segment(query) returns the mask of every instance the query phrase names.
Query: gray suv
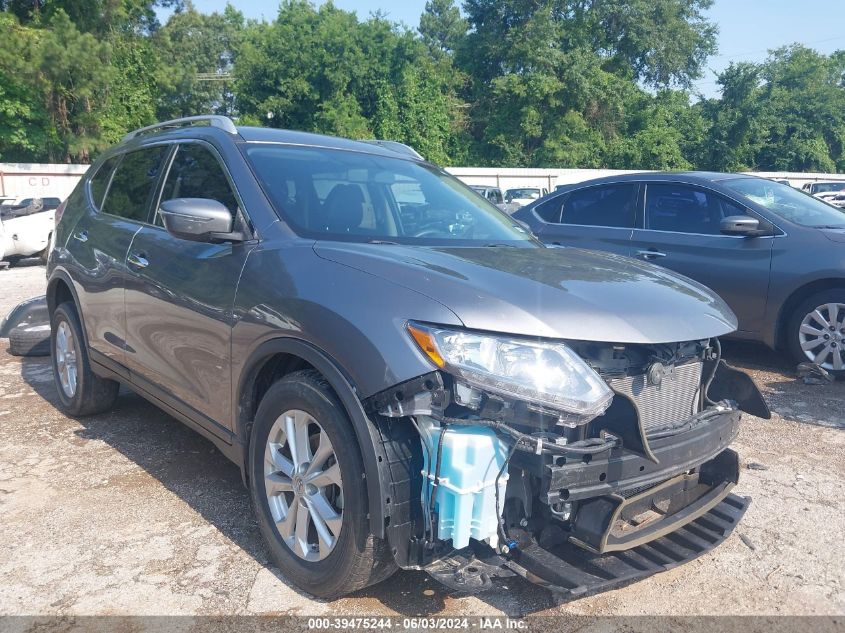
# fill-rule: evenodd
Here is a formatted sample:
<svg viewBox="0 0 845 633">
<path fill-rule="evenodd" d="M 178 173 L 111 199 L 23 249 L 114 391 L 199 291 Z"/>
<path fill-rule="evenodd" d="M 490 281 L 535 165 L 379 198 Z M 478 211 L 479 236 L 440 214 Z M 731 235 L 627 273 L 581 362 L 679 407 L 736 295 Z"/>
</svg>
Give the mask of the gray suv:
<svg viewBox="0 0 845 633">
<path fill-rule="evenodd" d="M 730 448 L 743 410 L 766 417 L 769 411 L 750 379 L 721 361 L 718 337 L 736 329 L 735 317 L 721 300 L 701 285 L 644 262 L 598 253 L 545 247 L 498 209 L 409 148 L 392 142 L 358 142 L 297 132 L 234 126 L 227 118 L 208 116 L 172 121 L 134 132 L 98 159 L 60 210 L 47 272 L 53 371 L 61 405 L 70 415 L 93 415 L 111 408 L 123 383 L 209 439 L 240 468 L 273 561 L 294 584 L 318 596 L 335 597 L 385 579 L 397 569 L 425 569 L 448 586 L 464 591 L 485 590 L 495 579 L 517 574 L 550 589 L 578 594 L 629 582 L 693 558 L 722 542 L 742 515 L 749 501 L 730 492 L 738 480 L 738 456 Z"/>
</svg>

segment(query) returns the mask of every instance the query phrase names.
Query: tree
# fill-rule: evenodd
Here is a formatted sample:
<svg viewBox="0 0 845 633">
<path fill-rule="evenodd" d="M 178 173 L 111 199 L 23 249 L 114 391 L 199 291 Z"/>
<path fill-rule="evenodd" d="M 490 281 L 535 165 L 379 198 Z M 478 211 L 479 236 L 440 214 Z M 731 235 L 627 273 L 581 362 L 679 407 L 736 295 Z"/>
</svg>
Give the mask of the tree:
<svg viewBox="0 0 845 633">
<path fill-rule="evenodd" d="M 704 159 L 705 164 L 710 168 L 721 171 L 736 171 L 756 168 L 758 153 L 766 142 L 767 130 L 765 101 L 761 81 L 761 69 L 753 63 L 731 64 L 717 79 L 722 91 L 722 99 L 709 101 L 702 106 L 711 123 L 708 147 Z"/>
<path fill-rule="evenodd" d="M 191 2 L 187 2 L 183 9 L 175 11 L 164 27 L 158 30 L 152 38 L 159 55 L 160 62 L 155 74 L 155 82 L 158 88 L 156 113 L 160 120 L 204 113 L 236 114 L 235 100 L 232 90 L 233 81 L 231 75 L 245 23 L 242 13 L 227 5 L 223 13 L 204 14 L 197 11 Z"/>
<path fill-rule="evenodd" d="M 688 89 L 715 48 L 716 28 L 704 15 L 714 0 L 463 0 L 463 15 L 454 0 L 428 0 L 416 31 L 394 24 L 378 13 L 364 20 L 327 2 L 316 5 L 306 0 L 283 0 L 276 18 L 270 22 L 248 21 L 230 5 L 221 13 L 203 14 L 188 0 L 0 0 L 0 158 L 6 160 L 87 161 L 131 129 L 164 119 L 207 112 L 226 114 L 246 123 L 363 138 L 379 137 L 408 143 L 434 162 L 501 166 L 602 167 L 637 169 L 800 170 L 845 171 L 845 50 L 827 56 L 798 45 L 777 49 L 763 63 L 733 63 L 717 77 L 721 96 L 692 103 Z M 161 6 L 174 9 L 163 26 L 157 20 Z"/>
<path fill-rule="evenodd" d="M 30 56 L 28 50 L 33 46 L 36 35 L 33 30 L 20 26 L 15 15 L 0 12 L 0 29 L 5 34 L 0 43 L 0 161 L 22 161 L 45 158 L 42 148 L 47 144 L 47 116 L 45 104 L 33 90 L 29 79 L 34 71 L 32 63 L 26 58 Z"/>
<path fill-rule="evenodd" d="M 638 82 L 659 86 L 673 84 L 686 85 L 700 73 L 702 62 L 713 49 L 715 29 L 701 16 L 711 0 L 517 0 L 467 0 L 464 5 L 470 29 L 456 53 L 457 64 L 472 80 L 467 98 L 472 104 L 470 127 L 479 145 L 479 153 L 495 164 L 580 166 L 645 159 L 647 166 L 669 164 L 686 166 L 676 134 L 668 144 L 661 139 L 659 121 L 647 126 L 630 115 L 650 100 Z M 640 151 L 639 143 L 649 143 L 648 151 Z M 629 138 L 623 145 L 617 139 L 624 134 Z M 659 107 L 648 110 L 659 115 Z"/>
<path fill-rule="evenodd" d="M 448 161 L 454 135 L 460 133 L 460 103 L 454 92 L 455 74 L 448 59 L 433 57 L 425 45 L 411 32 L 402 31 L 378 14 L 361 23 L 353 13 L 341 10 L 328 3 L 317 9 L 306 2 L 290 0 L 282 4 L 277 20 L 269 24 L 256 24 L 246 29 L 234 69 L 239 111 L 251 120 L 274 126 L 360 138 L 382 137 L 409 143 L 434 160 Z"/>
<path fill-rule="evenodd" d="M 466 34 L 467 30 L 467 23 L 461 16 L 460 11 L 453 0 L 428 0 L 420 20 L 419 29 L 422 39 L 432 53 L 437 54 L 449 54 L 454 51 Z"/>
<path fill-rule="evenodd" d="M 763 99 L 766 104 L 768 140 L 760 149 L 758 162 L 767 169 L 829 172 L 845 168 L 843 145 L 845 138 L 845 91 L 842 84 L 843 70 L 842 55 L 826 56 L 805 47 L 797 45 L 774 50 L 760 71 L 764 80 Z"/>
</svg>

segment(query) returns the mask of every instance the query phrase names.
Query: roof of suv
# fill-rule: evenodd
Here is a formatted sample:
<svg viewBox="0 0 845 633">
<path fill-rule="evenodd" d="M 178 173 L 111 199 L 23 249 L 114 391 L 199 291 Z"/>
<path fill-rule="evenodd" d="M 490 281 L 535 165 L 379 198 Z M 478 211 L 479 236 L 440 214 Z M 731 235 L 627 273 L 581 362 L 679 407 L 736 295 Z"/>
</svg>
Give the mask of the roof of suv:
<svg viewBox="0 0 845 633">
<path fill-rule="evenodd" d="M 353 151 L 395 158 L 400 157 L 411 160 L 424 161 L 425 159 L 409 146 L 390 140 L 366 140 L 358 141 L 337 137 L 293 130 L 246 126 L 236 126 L 226 117 L 211 115 L 182 118 L 165 122 L 130 132 L 124 138 L 120 145 L 138 143 L 152 139 L 169 138 L 194 138 L 211 134 L 221 137 L 227 137 L 236 141 L 251 143 L 272 143 Z M 200 125 L 208 120 L 209 125 Z"/>
</svg>

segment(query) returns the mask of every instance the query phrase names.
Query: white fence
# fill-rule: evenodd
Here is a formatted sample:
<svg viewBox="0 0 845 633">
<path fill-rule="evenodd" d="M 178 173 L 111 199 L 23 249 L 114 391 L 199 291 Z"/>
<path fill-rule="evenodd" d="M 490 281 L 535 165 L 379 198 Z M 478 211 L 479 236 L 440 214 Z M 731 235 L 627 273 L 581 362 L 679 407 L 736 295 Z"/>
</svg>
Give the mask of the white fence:
<svg viewBox="0 0 845 633">
<path fill-rule="evenodd" d="M 450 167 L 446 170 L 468 184 L 496 186 L 504 190 L 517 187 L 538 187 L 553 190 L 556 185 L 568 184 L 616 174 L 635 173 L 635 170 L 568 169 L 496 168 Z M 89 166 L 86 165 L 0 163 L 0 196 L 54 196 L 65 199 Z M 845 174 L 766 172 L 757 172 L 753 175 L 788 180 L 791 185 L 799 187 L 808 182 L 823 180 L 845 181 Z"/>
<path fill-rule="evenodd" d="M 88 165 L 50 164 L 0 163 L 0 196 L 51 197 L 57 197 L 64 199 L 70 194 L 80 178 L 88 170 Z"/>
</svg>

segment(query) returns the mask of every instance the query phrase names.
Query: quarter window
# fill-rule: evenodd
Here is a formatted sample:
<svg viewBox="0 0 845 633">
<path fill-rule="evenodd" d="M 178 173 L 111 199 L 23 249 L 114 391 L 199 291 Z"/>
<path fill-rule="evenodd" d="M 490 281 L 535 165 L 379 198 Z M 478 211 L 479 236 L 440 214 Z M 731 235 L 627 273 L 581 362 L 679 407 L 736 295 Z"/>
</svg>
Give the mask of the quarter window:
<svg viewBox="0 0 845 633">
<path fill-rule="evenodd" d="M 563 206 L 562 215 L 563 224 L 627 228 L 633 228 L 635 215 L 637 184 L 615 184 L 597 187 L 592 187 L 574 191 L 567 198 Z"/>
<path fill-rule="evenodd" d="M 113 170 L 119 159 L 119 156 L 113 156 L 105 161 L 99 168 L 90 181 L 90 191 L 93 203 L 96 208 L 100 208 L 102 204 Z"/>
<path fill-rule="evenodd" d="M 534 212 L 543 220 L 550 223 L 560 223 L 562 204 L 564 196 L 555 196 L 549 200 L 539 204 L 534 208 Z"/>
<path fill-rule="evenodd" d="M 208 149 L 197 143 L 179 144 L 160 197 L 162 201 L 180 198 L 196 198 L 213 199 L 223 204 L 236 219 L 239 206 L 225 174 L 218 160 Z M 162 226 L 162 221 L 157 213 L 156 224 Z"/>
<path fill-rule="evenodd" d="M 688 186 L 672 184 L 648 184 L 645 208 L 645 228 L 653 230 L 711 235 L 720 235 L 720 223 L 723 218 L 734 215 L 747 215 L 746 211 L 718 195 Z"/>
<path fill-rule="evenodd" d="M 140 222 L 147 222 L 150 203 L 158 178 L 163 159 L 168 150 L 168 146 L 156 146 L 127 153 L 116 170 L 102 206 L 102 211 L 113 215 Z"/>
</svg>

